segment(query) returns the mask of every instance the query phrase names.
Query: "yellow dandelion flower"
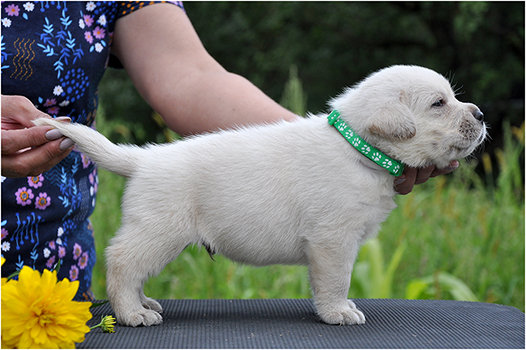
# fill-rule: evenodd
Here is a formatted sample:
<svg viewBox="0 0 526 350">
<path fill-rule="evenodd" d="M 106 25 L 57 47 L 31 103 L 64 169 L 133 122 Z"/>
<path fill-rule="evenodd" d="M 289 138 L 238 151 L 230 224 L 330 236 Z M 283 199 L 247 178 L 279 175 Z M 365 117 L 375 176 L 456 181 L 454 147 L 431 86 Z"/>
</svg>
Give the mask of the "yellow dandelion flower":
<svg viewBox="0 0 526 350">
<path fill-rule="evenodd" d="M 25 265 L 20 272 L 18 281 L 10 280 L 2 286 L 1 303 L 2 310 L 1 315 L 1 327 L 2 347 L 33 348 L 74 348 L 76 343 L 84 342 L 84 336 L 90 330 L 86 323 L 92 316 L 89 310 L 91 303 L 87 302 L 77 302 L 72 300 L 78 289 L 79 281 L 71 282 L 65 279 L 57 283 L 57 273 L 46 270 L 41 274 Z"/>
<path fill-rule="evenodd" d="M 90 328 L 92 329 L 96 329 L 94 328 L 100 327 L 104 333 L 115 333 L 114 326 L 116 322 L 116 321 L 114 317 L 110 315 L 107 316 L 103 316 L 100 323 L 97 325 Z"/>
</svg>

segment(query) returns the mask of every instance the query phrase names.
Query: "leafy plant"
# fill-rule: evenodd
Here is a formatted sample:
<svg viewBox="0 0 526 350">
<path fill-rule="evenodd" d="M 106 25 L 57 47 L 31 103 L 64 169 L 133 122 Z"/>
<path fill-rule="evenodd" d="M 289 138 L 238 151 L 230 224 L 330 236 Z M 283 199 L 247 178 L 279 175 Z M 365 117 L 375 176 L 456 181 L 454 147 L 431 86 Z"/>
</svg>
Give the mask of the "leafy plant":
<svg viewBox="0 0 526 350">
<path fill-rule="evenodd" d="M 360 260 L 355 263 L 352 280 L 353 286 L 357 287 L 361 296 L 367 298 L 388 298 L 392 297 L 392 291 L 393 287 L 392 282 L 397 268 L 401 260 L 407 244 L 403 242 L 397 246 L 387 266 L 385 266 L 381 243 L 378 238 L 372 238 L 362 248 L 360 255 Z"/>
<path fill-rule="evenodd" d="M 411 280 L 407 286 L 405 298 L 408 299 L 450 299 L 466 301 L 478 301 L 477 298 L 468 286 L 458 278 L 445 272 L 437 272 L 436 274 L 419 279 Z"/>
<path fill-rule="evenodd" d="M 396 248 L 388 264 L 385 266 L 381 243 L 378 238 L 373 238 L 364 245 L 360 254 L 360 259 L 355 265 L 352 281 L 353 289 L 358 291 L 356 294 L 350 293 L 352 297 L 379 298 L 393 298 L 393 280 L 396 276 L 396 272 L 407 246 L 406 242 L 402 241 Z M 449 299 L 469 301 L 477 301 L 476 297 L 469 287 L 462 281 L 458 278 L 446 272 L 438 272 L 433 275 L 409 281 L 406 288 L 405 299 Z"/>
</svg>

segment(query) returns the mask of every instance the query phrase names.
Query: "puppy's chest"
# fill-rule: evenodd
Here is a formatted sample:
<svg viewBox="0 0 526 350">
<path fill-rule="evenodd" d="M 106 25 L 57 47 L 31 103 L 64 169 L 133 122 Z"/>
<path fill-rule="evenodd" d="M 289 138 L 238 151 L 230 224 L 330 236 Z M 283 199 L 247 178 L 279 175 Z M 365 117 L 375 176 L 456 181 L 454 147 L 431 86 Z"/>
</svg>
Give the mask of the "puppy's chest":
<svg viewBox="0 0 526 350">
<path fill-rule="evenodd" d="M 377 234 L 380 229 L 382 223 L 387 219 L 389 215 L 396 207 L 396 205 L 392 197 L 388 196 L 380 197 L 377 201 L 371 202 L 361 208 L 362 217 L 364 218 L 364 224 L 365 226 L 364 235 L 362 239 L 363 240 L 373 237 Z"/>
<path fill-rule="evenodd" d="M 396 208 L 396 204 L 394 200 L 395 193 L 393 189 L 391 181 L 381 181 L 370 179 L 363 179 L 358 187 L 358 191 L 349 190 L 346 203 L 348 207 L 349 212 L 353 212 L 357 219 L 365 224 L 366 228 L 366 235 L 371 231 L 375 231 L 380 224 L 385 221 L 391 212 Z"/>
</svg>

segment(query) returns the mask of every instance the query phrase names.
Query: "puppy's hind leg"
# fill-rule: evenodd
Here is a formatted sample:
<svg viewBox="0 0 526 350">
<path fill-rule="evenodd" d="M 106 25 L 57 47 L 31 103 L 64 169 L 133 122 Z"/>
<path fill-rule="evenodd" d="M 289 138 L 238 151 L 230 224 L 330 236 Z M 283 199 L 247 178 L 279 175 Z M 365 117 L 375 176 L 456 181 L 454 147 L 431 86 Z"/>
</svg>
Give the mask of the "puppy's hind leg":
<svg viewBox="0 0 526 350">
<path fill-rule="evenodd" d="M 143 286 L 148 278 L 160 272 L 165 265 L 176 258 L 187 245 L 183 244 L 176 247 L 172 245 L 168 247 L 157 242 L 151 244 L 143 237 L 147 229 L 141 225 L 135 223 L 122 226 L 106 251 L 107 261 L 107 293 L 118 322 L 123 325 L 135 327 L 141 325 L 150 326 L 162 323 L 161 313 L 163 308 L 154 300 L 146 297 L 143 292 Z"/>
</svg>

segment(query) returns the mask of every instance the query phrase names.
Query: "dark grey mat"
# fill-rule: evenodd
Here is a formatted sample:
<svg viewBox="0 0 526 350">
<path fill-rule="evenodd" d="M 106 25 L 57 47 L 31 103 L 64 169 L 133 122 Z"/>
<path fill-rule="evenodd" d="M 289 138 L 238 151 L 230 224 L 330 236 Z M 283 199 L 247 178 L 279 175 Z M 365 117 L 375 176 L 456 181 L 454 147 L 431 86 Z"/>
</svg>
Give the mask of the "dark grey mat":
<svg viewBox="0 0 526 350">
<path fill-rule="evenodd" d="M 135 328 L 116 326 L 113 334 L 103 333 L 98 328 L 87 334 L 84 342 L 77 348 L 521 348 L 525 348 L 525 314 L 513 307 L 483 303 L 448 301 L 367 299 L 354 299 L 357 306 L 366 316 L 366 325 L 336 326 L 322 323 L 316 315 L 311 299 L 271 299 L 266 300 L 161 300 L 164 322 L 161 326 Z M 101 315 L 112 314 L 111 307 L 107 304 L 92 310 L 94 318 L 87 324 L 91 326 L 99 323 Z"/>
</svg>

